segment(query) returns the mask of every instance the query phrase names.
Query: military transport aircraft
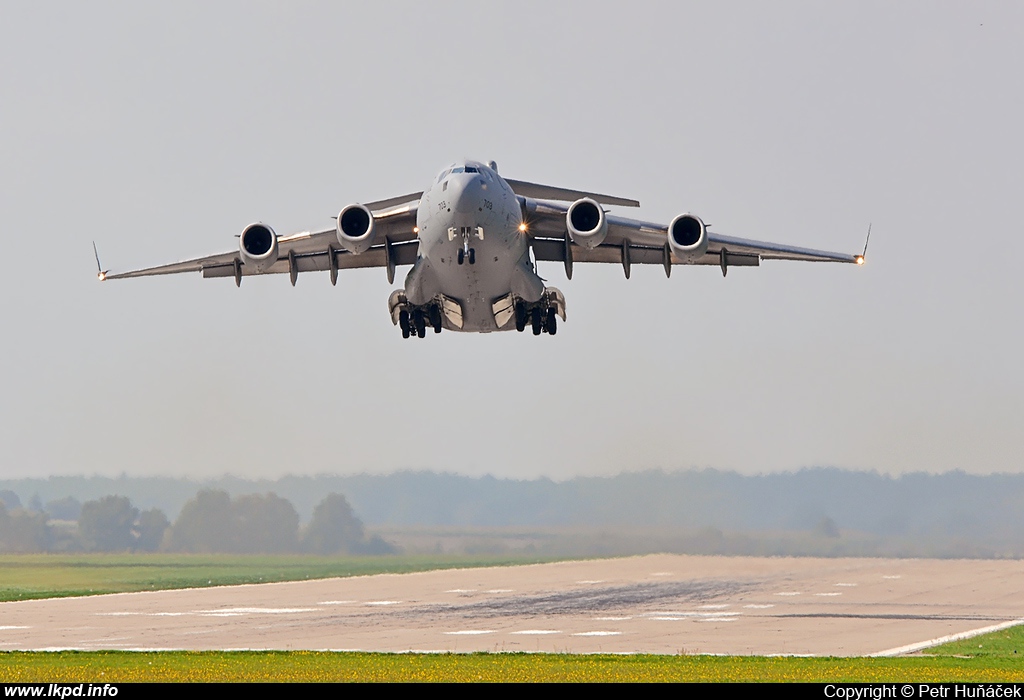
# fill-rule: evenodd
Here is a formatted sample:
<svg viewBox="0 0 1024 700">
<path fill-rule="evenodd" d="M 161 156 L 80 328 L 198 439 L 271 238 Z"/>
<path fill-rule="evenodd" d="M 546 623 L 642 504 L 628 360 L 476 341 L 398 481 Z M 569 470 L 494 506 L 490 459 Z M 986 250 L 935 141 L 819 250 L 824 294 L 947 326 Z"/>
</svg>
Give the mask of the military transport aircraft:
<svg viewBox="0 0 1024 700">
<path fill-rule="evenodd" d="M 561 261 L 570 280 L 575 263 L 620 263 L 628 279 L 632 264 L 662 264 L 667 277 L 676 265 L 719 265 L 724 276 L 730 267 L 755 266 L 766 259 L 864 263 L 864 254 L 842 254 L 719 235 L 694 214 L 682 213 L 666 225 L 609 214 L 605 206 L 639 207 L 636 200 L 501 178 L 493 161 L 487 164 L 466 160 L 445 168 L 425 191 L 363 204 L 350 204 L 339 212 L 334 229 L 278 236 L 268 224 L 252 223 L 240 233 L 238 250 L 156 267 L 117 273 L 102 270 L 97 256 L 99 280 L 199 271 L 205 277 L 233 277 L 237 286 L 245 276 L 288 272 L 293 286 L 300 272 L 329 271 L 332 284 L 336 284 L 339 269 L 385 267 L 389 283 L 393 283 L 397 266 L 411 265 L 403 290 L 392 292 L 388 306 L 393 323 L 401 328 L 403 337 L 425 337 L 427 329 L 478 332 L 531 329 L 534 335 L 557 333 L 557 318 L 565 319 L 565 298 L 558 289 L 546 286 L 536 269 L 536 261 Z"/>
</svg>

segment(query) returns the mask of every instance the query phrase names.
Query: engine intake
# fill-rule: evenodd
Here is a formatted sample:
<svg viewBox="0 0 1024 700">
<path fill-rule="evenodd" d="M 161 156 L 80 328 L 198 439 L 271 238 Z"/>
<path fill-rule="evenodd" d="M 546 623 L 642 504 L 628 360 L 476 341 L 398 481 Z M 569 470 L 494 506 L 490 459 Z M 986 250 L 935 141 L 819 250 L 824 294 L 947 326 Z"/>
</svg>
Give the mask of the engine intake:
<svg viewBox="0 0 1024 700">
<path fill-rule="evenodd" d="M 574 202 L 569 208 L 566 215 L 566 226 L 572 241 L 583 247 L 590 249 L 598 247 L 606 238 L 608 231 L 608 224 L 603 209 L 595 200 L 588 198 L 583 198 Z"/>
<path fill-rule="evenodd" d="M 279 254 L 278 237 L 272 228 L 262 223 L 253 223 L 245 228 L 239 238 L 239 246 L 243 262 L 256 268 L 257 272 L 265 272 L 277 261 Z"/>
<path fill-rule="evenodd" d="M 373 244 L 374 232 L 374 222 L 372 213 L 366 206 L 359 204 L 353 204 L 342 209 L 337 218 L 337 237 L 340 244 L 351 253 L 358 254 L 365 252 Z"/>
<path fill-rule="evenodd" d="M 670 224 L 668 230 L 668 240 L 671 251 L 675 257 L 684 262 L 695 262 L 706 254 L 708 247 L 707 229 L 703 221 L 695 215 L 685 213 L 675 217 Z"/>
</svg>

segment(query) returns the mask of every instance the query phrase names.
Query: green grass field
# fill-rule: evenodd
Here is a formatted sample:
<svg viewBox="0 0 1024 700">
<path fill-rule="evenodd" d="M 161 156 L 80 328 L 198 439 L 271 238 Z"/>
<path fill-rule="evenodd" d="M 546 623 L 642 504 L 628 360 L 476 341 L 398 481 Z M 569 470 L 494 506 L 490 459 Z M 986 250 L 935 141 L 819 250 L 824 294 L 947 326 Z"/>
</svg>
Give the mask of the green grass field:
<svg viewBox="0 0 1024 700">
<path fill-rule="evenodd" d="M 385 654 L 306 652 L 0 652 L 0 682 L 265 681 L 566 681 L 629 682 L 665 681 L 834 682 L 1024 682 L 1024 625 L 931 649 L 917 656 L 898 658 L 795 658 L 635 655 L 484 654 Z M 474 557 L 405 557 L 351 558 L 296 556 L 152 555 L 8 555 L 0 556 L 0 601 L 48 597 L 416 571 L 445 568 L 529 563 L 526 559 Z"/>
<path fill-rule="evenodd" d="M 303 555 L 198 555 L 176 554 L 27 554 L 23 555 L 0 555 L 0 601 L 127 592 L 339 577 L 385 573 L 400 573 L 441 569 L 535 563 L 542 559 L 507 556 L 391 556 L 369 557 L 323 557 Z"/>
</svg>

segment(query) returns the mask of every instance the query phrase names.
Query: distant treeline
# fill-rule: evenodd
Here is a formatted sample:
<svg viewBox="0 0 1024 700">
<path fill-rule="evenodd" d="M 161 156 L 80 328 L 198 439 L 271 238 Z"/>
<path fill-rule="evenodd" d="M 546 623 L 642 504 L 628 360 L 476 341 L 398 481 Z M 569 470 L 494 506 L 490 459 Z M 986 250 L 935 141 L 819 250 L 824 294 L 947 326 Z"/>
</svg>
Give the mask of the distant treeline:
<svg viewBox="0 0 1024 700">
<path fill-rule="evenodd" d="M 35 497 L 27 507 L 22 507 L 19 496 L 11 490 L 1 490 L 0 495 L 0 552 L 61 552 L 76 551 L 99 552 L 153 551 L 232 553 L 279 553 L 302 552 L 322 554 L 386 554 L 395 550 L 377 535 L 368 537 L 344 496 L 332 492 L 318 504 L 308 525 L 300 528 L 299 514 L 289 501 L 273 493 L 243 495 L 233 498 L 224 490 L 202 490 L 183 505 L 173 525 L 159 507 L 140 511 L 127 496 L 109 495 L 82 503 L 71 496 L 42 503 Z"/>
<path fill-rule="evenodd" d="M 302 521 L 308 521 L 324 493 L 344 493 L 370 527 L 553 527 L 698 529 L 714 528 L 724 532 L 817 532 L 850 536 L 854 533 L 879 537 L 949 544 L 943 551 L 989 552 L 999 556 L 1024 556 L 1024 474 L 970 475 L 963 472 L 893 476 L 830 468 L 812 468 L 795 472 L 748 476 L 712 469 L 671 472 L 655 471 L 625 473 L 609 477 L 579 477 L 567 481 L 478 478 L 431 472 L 402 472 L 386 475 L 285 477 L 274 481 L 257 481 L 228 477 L 203 482 L 166 478 L 61 477 L 0 481 L 0 489 L 10 489 L 37 502 L 74 496 L 83 499 L 109 493 L 124 493 L 143 508 L 157 507 L 167 513 L 179 513 L 198 488 L 218 489 L 234 495 L 272 491 L 294 504 Z"/>
</svg>

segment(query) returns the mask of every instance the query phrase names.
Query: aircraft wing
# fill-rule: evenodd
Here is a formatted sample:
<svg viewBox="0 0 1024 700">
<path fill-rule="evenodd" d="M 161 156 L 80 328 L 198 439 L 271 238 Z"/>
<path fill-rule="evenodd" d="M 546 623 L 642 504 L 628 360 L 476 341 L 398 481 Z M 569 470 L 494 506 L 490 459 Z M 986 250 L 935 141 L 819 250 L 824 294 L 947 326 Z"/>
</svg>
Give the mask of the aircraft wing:
<svg viewBox="0 0 1024 700">
<path fill-rule="evenodd" d="M 226 252 L 158 266 L 121 272 L 100 271 L 100 280 L 129 278 L 190 272 L 201 272 L 204 278 L 217 277 L 235 277 L 238 283 L 243 275 L 291 273 L 293 282 L 299 272 L 375 267 L 387 267 L 391 277 L 395 265 L 411 264 L 415 262 L 418 244 L 415 226 L 419 193 L 366 204 L 373 214 L 374 242 L 369 249 L 357 256 L 341 248 L 334 228 L 318 231 L 297 233 L 278 237 L 279 255 L 276 262 L 260 271 L 245 264 L 238 248 Z M 333 254 L 335 261 L 333 268 L 330 259 Z M 402 200 L 406 203 L 394 205 Z M 416 201 L 408 202 L 414 196 Z"/>
<path fill-rule="evenodd" d="M 571 242 L 567 232 L 566 216 L 571 203 L 538 200 L 522 197 L 521 203 L 527 228 L 533 238 L 534 255 L 537 260 L 564 261 L 568 270 L 573 262 L 621 263 L 627 270 L 631 264 L 656 264 L 665 266 L 667 271 L 674 265 L 717 265 L 725 269 L 735 266 L 758 266 L 761 260 L 791 260 L 863 264 L 863 255 L 832 252 L 722 235 L 707 230 L 708 246 L 706 253 L 697 259 L 681 260 L 668 252 L 668 224 L 648 222 L 607 214 L 608 232 L 603 242 L 595 248 L 586 248 Z"/>
</svg>

